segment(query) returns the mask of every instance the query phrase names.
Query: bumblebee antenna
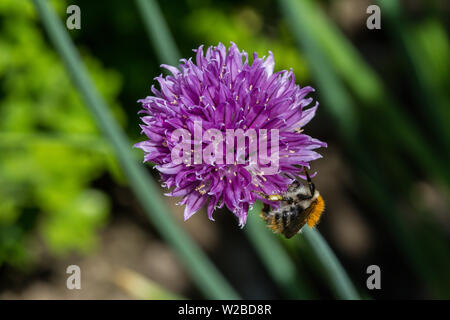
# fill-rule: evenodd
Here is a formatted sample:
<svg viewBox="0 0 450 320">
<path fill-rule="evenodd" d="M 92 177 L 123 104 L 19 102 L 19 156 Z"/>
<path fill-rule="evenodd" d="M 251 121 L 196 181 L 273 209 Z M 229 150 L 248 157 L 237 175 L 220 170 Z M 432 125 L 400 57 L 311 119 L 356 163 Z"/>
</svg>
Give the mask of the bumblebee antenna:
<svg viewBox="0 0 450 320">
<path fill-rule="evenodd" d="M 315 186 L 311 179 L 307 170 L 305 166 L 303 167 L 304 171 L 304 172 L 306 176 L 309 187 L 311 194 L 311 196 L 313 196 L 315 192 Z"/>
</svg>

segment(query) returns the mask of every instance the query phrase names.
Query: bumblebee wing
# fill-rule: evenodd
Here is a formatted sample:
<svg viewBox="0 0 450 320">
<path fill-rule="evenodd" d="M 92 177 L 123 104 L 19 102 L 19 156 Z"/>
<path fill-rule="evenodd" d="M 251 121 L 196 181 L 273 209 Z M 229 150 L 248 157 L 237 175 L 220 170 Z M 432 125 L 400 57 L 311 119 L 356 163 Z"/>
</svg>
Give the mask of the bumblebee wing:
<svg viewBox="0 0 450 320">
<path fill-rule="evenodd" d="M 300 207 L 298 207 L 299 212 L 296 212 L 298 213 L 292 215 L 290 221 L 288 225 L 284 226 L 283 232 L 282 232 L 285 237 L 289 239 L 290 238 L 297 234 L 306 223 L 307 219 L 309 215 L 309 209 L 308 207 L 305 211 Z"/>
<path fill-rule="evenodd" d="M 289 225 L 285 226 L 283 230 L 283 234 L 288 238 L 290 238 L 299 232 L 303 226 L 307 223 L 311 228 L 315 226 L 318 222 L 324 210 L 325 206 L 323 199 L 320 195 L 309 207 L 303 210 L 300 207 L 298 208 L 301 212 L 291 217 Z"/>
</svg>

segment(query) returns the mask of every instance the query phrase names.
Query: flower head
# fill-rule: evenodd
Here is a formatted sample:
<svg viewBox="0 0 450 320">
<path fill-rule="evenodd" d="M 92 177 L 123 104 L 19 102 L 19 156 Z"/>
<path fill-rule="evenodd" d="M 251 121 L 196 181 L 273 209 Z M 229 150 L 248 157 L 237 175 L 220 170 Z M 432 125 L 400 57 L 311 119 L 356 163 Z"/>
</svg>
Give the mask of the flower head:
<svg viewBox="0 0 450 320">
<path fill-rule="evenodd" d="M 208 216 L 213 221 L 213 210 L 224 205 L 238 217 L 240 226 L 245 225 L 248 211 L 257 199 L 265 201 L 259 194 L 283 193 L 296 176 L 300 176 L 303 165 L 309 168 L 309 162 L 321 157 L 314 149 L 327 146 L 326 144 L 303 133 L 302 129 L 314 116 L 318 105 L 307 108 L 314 99 L 305 97 L 315 89 L 296 85 L 293 70 L 274 73 L 274 58 L 270 51 L 268 58 L 260 58 L 254 53 L 252 64 L 248 60 L 248 55 L 232 43 L 228 50 L 220 42 L 218 46 L 208 48 L 204 54 L 202 45 L 197 49 L 195 61 L 182 59 L 179 68 L 162 64 L 172 75 L 155 77 L 160 86 L 159 90 L 152 86 L 153 95 L 139 101 L 143 105 L 141 129 L 148 139 L 137 144 L 145 153 L 144 162 L 153 162 L 160 173 L 163 186 L 172 190 L 165 195 L 183 197 L 180 203 L 186 205 L 184 215 L 186 220 L 206 204 Z M 229 139 L 227 133 L 239 130 L 246 133 L 252 130 L 257 133 L 256 139 L 250 134 L 244 136 L 244 144 L 239 146 L 238 135 Z M 272 161 L 270 165 L 254 155 L 261 155 L 261 145 L 264 140 L 269 145 L 266 151 Z M 200 161 L 194 157 L 201 156 L 214 144 L 212 161 Z M 189 149 L 179 149 L 179 129 L 187 133 L 182 138 L 189 142 Z M 213 130 L 215 138 L 205 139 L 202 133 Z M 183 156 L 184 161 L 174 161 L 174 155 Z M 225 142 L 237 143 L 236 150 Z M 201 123 L 200 139 L 196 131 Z M 224 139 L 218 139 L 217 133 L 223 133 Z M 231 153 L 233 160 L 224 159 Z"/>
</svg>

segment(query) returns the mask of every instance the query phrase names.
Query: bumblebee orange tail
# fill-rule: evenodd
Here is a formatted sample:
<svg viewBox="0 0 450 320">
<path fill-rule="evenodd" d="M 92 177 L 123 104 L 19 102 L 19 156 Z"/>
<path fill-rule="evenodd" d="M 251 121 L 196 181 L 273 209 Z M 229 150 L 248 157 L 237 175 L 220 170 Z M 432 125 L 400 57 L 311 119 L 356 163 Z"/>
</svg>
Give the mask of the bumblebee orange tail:
<svg viewBox="0 0 450 320">
<path fill-rule="evenodd" d="M 307 218 L 307 223 L 310 228 L 316 226 L 319 221 L 322 214 L 325 208 L 325 204 L 323 198 L 319 195 L 317 199 L 313 204 L 312 206 L 313 206 L 311 211 Z"/>
</svg>

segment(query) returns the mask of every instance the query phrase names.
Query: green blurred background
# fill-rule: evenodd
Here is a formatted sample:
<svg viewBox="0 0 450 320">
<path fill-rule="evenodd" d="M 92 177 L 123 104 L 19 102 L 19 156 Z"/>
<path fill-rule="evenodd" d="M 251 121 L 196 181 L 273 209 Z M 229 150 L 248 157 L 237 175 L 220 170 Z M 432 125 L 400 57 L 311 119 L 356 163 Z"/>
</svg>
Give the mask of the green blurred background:
<svg viewBox="0 0 450 320">
<path fill-rule="evenodd" d="M 319 173 L 314 181 L 327 202 L 327 209 L 318 228 L 339 258 L 354 284 L 363 296 L 378 299 L 421 298 L 450 298 L 450 164 L 450 53 L 449 30 L 450 5 L 449 1 L 389 0 L 376 2 L 362 0 L 296 1 L 187 1 L 159 1 L 161 12 L 183 57 L 190 57 L 194 48 L 233 41 L 242 49 L 262 55 L 273 52 L 277 70 L 294 68 L 298 85 L 311 85 L 317 89 L 313 96 L 321 105 L 315 119 L 306 127 L 311 135 L 327 142 L 329 147 L 321 152 L 324 157 L 312 164 Z M 176 297 L 203 298 L 174 252 L 148 220 L 133 194 L 108 142 L 102 135 L 50 42 L 32 2 L 25 0 L 1 0 L 0 5 L 0 299 L 144 298 L 149 299 Z M 161 73 L 160 63 L 171 63 L 149 39 L 139 8 L 133 1 L 62 1 L 50 1 L 65 25 L 67 5 L 76 3 L 81 9 L 81 29 L 69 31 L 99 91 L 131 140 L 140 142 L 137 100 L 150 94 L 152 79 Z M 209 221 L 204 211 L 200 212 L 182 225 L 243 298 L 264 299 L 293 297 L 277 284 L 232 214 L 223 210 L 215 213 L 216 222 Z M 332 293 L 310 249 L 301 239 L 291 241 L 275 238 L 287 253 L 301 279 L 299 286 L 307 298 L 333 298 Z M 81 266 L 83 289 L 71 291 L 65 287 L 66 267 L 72 264 Z M 382 274 L 382 290 L 366 290 L 366 268 L 373 264 L 380 266 Z M 366 28 L 367 8 L 371 3 L 381 6 L 381 31 Z M 174 205 L 178 199 L 164 198 L 176 219 L 182 222 L 183 208 Z M 143 155 L 134 149 L 138 162 Z M 156 173 L 148 169 L 157 181 Z"/>
</svg>

